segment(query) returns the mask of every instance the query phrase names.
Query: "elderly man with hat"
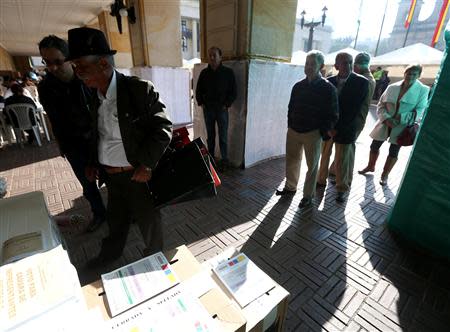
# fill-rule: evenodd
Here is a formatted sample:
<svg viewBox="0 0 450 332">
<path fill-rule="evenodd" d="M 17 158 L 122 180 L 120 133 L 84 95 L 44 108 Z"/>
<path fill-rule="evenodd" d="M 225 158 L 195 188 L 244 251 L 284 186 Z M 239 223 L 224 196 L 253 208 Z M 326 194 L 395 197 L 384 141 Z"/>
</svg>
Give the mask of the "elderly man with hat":
<svg viewBox="0 0 450 332">
<path fill-rule="evenodd" d="M 160 213 L 153 208 L 153 200 L 147 184 L 151 177 L 153 170 L 170 142 L 172 134 L 172 124 L 165 112 L 165 107 L 151 82 L 121 74 L 114 69 L 113 55 L 116 51 L 110 49 L 105 37 L 101 31 L 90 28 L 75 28 L 68 31 L 69 58 L 72 62 L 76 75 L 89 87 L 96 88 L 96 96 L 90 104 L 94 131 L 92 149 L 92 164 L 87 170 L 87 176 L 92 179 L 98 174 L 106 183 L 108 191 L 107 212 L 107 221 L 109 228 L 109 236 L 103 240 L 100 254 L 87 265 L 92 267 L 112 261 L 120 257 L 125 245 L 131 221 L 137 222 L 147 247 L 143 254 L 149 254 L 162 250 L 163 242 Z"/>
</svg>

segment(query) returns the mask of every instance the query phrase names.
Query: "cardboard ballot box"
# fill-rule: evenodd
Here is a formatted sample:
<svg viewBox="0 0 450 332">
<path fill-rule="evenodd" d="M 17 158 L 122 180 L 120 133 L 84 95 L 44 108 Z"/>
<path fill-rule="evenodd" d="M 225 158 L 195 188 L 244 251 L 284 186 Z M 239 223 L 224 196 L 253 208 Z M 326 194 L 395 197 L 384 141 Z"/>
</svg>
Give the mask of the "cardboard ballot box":
<svg viewBox="0 0 450 332">
<path fill-rule="evenodd" d="M 217 327 L 222 331 L 234 331 L 245 332 L 246 321 L 240 309 L 209 276 L 185 245 L 178 248 L 164 252 L 165 255 L 175 273 L 185 287 L 191 290 L 196 289 L 194 292 L 200 294 L 198 297 L 201 303 L 217 324 Z M 111 319 L 107 301 L 103 288 L 102 281 L 99 280 L 83 287 L 83 291 L 88 309 L 99 308 L 105 321 Z"/>
<path fill-rule="evenodd" d="M 212 277 L 229 299 L 239 306 L 247 322 L 246 327 L 246 331 L 257 332 L 262 332 L 270 329 L 272 331 L 283 331 L 284 324 L 287 313 L 289 292 L 274 281 L 262 271 L 259 272 L 264 274 L 266 278 L 270 279 L 273 284 L 272 288 L 242 308 L 234 298 L 232 294 L 219 279 L 217 275 L 212 270 L 221 263 L 229 261 L 239 253 L 233 247 L 229 249 L 205 262 L 202 265 L 204 269 L 208 270 Z M 246 281 L 252 283 L 252 274 L 245 275 Z"/>
<path fill-rule="evenodd" d="M 49 215 L 44 196 L 42 192 L 37 191 L 0 200 L 0 265 L 6 264 L 56 247 L 61 243 L 61 237 L 58 228 Z"/>
</svg>

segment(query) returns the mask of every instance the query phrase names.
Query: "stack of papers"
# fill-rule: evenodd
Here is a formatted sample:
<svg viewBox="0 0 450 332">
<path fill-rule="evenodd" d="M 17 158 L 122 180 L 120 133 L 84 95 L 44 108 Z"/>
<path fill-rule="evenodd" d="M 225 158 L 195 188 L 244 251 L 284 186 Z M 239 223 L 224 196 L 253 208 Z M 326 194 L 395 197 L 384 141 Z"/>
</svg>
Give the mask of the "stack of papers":
<svg viewBox="0 0 450 332">
<path fill-rule="evenodd" d="M 76 331 L 75 325 L 87 312 L 76 270 L 71 264 L 67 254 L 61 245 L 54 249 L 28 257 L 16 262 L 0 267 L 0 319 L 2 331 Z"/>
<path fill-rule="evenodd" d="M 213 270 L 218 277 L 241 307 L 243 308 L 256 299 L 276 286 L 275 282 L 250 260 L 245 254 L 241 253 L 227 261 L 218 264 Z"/>
<path fill-rule="evenodd" d="M 174 331 L 201 332 L 218 331 L 215 322 L 197 298 L 181 285 L 178 285 L 146 302 L 141 304 L 130 310 L 112 319 L 108 323 L 111 331 L 126 332 L 139 332 L 143 331 L 160 332 Z"/>
<path fill-rule="evenodd" d="M 179 280 L 175 274 L 165 256 L 160 252 L 105 274 L 102 275 L 102 280 L 112 317 L 113 317 L 153 297 L 178 284 Z"/>
</svg>

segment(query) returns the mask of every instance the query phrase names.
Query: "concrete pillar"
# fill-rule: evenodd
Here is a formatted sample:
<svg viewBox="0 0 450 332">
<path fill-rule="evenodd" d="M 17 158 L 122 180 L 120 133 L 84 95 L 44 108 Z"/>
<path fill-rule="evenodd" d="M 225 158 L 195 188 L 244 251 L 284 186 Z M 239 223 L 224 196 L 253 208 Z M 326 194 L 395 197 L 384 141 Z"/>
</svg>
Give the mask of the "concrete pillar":
<svg viewBox="0 0 450 332">
<path fill-rule="evenodd" d="M 202 49 L 202 61 L 207 63 L 207 49 L 212 46 L 218 46 L 223 50 L 224 56 L 228 59 L 268 58 L 283 61 L 290 61 L 296 16 L 297 0 L 291 0 L 281 1 L 277 0 L 201 0 L 200 4 Z"/>
<path fill-rule="evenodd" d="M 130 37 L 133 56 L 133 62 L 135 67 L 146 66 L 182 67 L 181 38 L 181 31 L 180 0 L 163 1 L 159 0 L 131 0 L 127 3 L 130 7 L 132 4 L 135 8 L 136 18 L 136 24 L 130 25 Z"/>
<path fill-rule="evenodd" d="M 118 68 L 131 68 L 133 65 L 131 47 L 129 32 L 128 27 L 128 21 L 126 17 L 122 17 L 122 34 L 120 34 L 118 28 L 116 18 L 110 15 L 108 11 L 102 11 L 98 16 L 98 22 L 100 30 L 102 30 L 107 38 L 111 48 L 117 50 L 117 52 L 114 56 L 115 66 Z"/>
<path fill-rule="evenodd" d="M 128 74 L 152 81 L 166 107 L 168 115 L 175 124 L 188 123 L 192 122 L 191 111 L 190 71 L 182 67 L 180 0 L 163 1 L 159 0 L 127 0 L 128 7 L 135 6 L 136 23 L 129 26 L 133 63 L 133 67 Z"/>
<path fill-rule="evenodd" d="M 285 154 L 285 140 L 287 125 L 287 107 L 292 86 L 304 75 L 302 67 L 288 64 L 291 56 L 296 17 L 297 0 L 200 0 L 201 42 L 201 54 L 202 62 L 207 62 L 207 50 L 212 46 L 217 46 L 223 50 L 224 65 L 229 66 L 235 73 L 238 90 L 237 100 L 230 109 L 230 115 L 228 139 L 230 162 L 237 166 L 250 166 L 262 160 Z M 194 135 L 206 138 L 202 109 L 198 107 L 194 113 Z M 194 67 L 194 85 L 199 74 L 205 63 Z M 221 155 L 217 146 L 216 156 Z"/>
<path fill-rule="evenodd" d="M 193 53 L 193 57 L 196 58 L 198 57 L 198 54 L 200 51 L 197 45 L 198 43 L 198 21 L 196 20 L 192 20 L 192 33 Z"/>
</svg>

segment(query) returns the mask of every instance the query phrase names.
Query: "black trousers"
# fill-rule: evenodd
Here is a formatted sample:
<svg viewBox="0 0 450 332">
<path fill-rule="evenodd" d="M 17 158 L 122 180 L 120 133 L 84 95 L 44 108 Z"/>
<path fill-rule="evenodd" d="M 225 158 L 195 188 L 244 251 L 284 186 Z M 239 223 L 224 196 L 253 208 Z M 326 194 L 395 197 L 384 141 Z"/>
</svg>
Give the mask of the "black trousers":
<svg viewBox="0 0 450 332">
<path fill-rule="evenodd" d="M 91 182 L 86 178 L 85 171 L 88 164 L 88 157 L 86 151 L 77 150 L 73 150 L 69 152 L 66 152 L 65 155 L 83 189 L 83 195 L 88 201 L 90 205 L 94 218 L 98 218 L 102 219 L 106 217 L 106 209 L 104 205 L 96 182 Z"/>
<path fill-rule="evenodd" d="M 221 105 L 204 105 L 203 110 L 204 116 L 207 133 L 207 140 L 208 150 L 211 156 L 215 157 L 215 149 L 216 127 L 216 122 L 218 127 L 219 145 L 220 150 L 223 161 L 228 161 L 227 142 L 228 138 L 228 126 L 229 118 L 228 111 L 225 106 Z"/>
<path fill-rule="evenodd" d="M 401 146 L 394 144 L 391 143 L 389 149 L 389 156 L 393 158 L 397 158 L 400 150 Z M 381 146 L 384 142 L 385 141 L 381 141 L 373 140 L 370 147 L 371 151 L 376 152 L 378 152 Z"/>
<path fill-rule="evenodd" d="M 125 246 L 130 226 L 133 221 L 137 223 L 147 248 L 151 253 L 163 250 L 163 238 L 160 211 L 154 209 L 153 199 L 148 188 L 147 183 L 139 183 L 131 180 L 134 171 L 127 171 L 122 173 L 106 175 L 106 183 L 108 191 L 107 214 L 107 221 L 109 228 L 109 236 L 103 240 L 102 250 L 113 256 L 120 256 Z"/>
</svg>

